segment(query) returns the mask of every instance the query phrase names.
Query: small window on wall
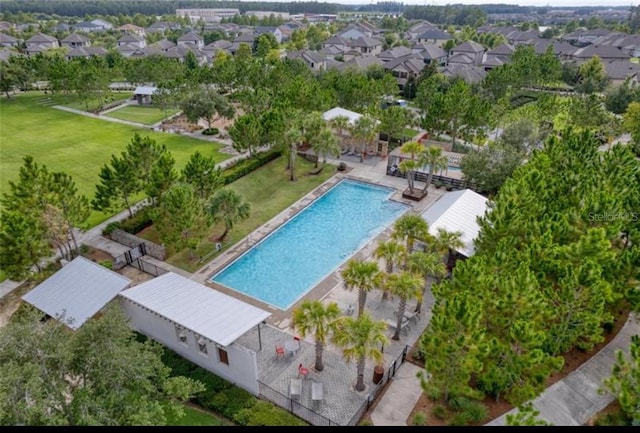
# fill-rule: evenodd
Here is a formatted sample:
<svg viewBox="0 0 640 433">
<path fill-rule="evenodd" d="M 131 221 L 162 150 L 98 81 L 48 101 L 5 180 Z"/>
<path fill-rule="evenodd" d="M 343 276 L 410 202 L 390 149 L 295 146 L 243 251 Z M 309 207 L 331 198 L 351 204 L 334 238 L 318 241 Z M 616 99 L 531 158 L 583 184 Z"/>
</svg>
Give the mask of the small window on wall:
<svg viewBox="0 0 640 433">
<path fill-rule="evenodd" d="M 201 353 L 205 355 L 209 353 L 208 352 L 206 341 L 204 338 L 200 337 L 198 341 L 198 348 Z"/>
<path fill-rule="evenodd" d="M 219 347 L 218 348 L 218 353 L 219 361 L 224 364 L 229 365 L 228 354 L 225 350 Z"/>
<path fill-rule="evenodd" d="M 185 345 L 188 345 L 187 339 L 187 335 L 185 331 L 181 328 L 177 326 L 175 328 L 177 337 L 180 342 Z"/>
</svg>

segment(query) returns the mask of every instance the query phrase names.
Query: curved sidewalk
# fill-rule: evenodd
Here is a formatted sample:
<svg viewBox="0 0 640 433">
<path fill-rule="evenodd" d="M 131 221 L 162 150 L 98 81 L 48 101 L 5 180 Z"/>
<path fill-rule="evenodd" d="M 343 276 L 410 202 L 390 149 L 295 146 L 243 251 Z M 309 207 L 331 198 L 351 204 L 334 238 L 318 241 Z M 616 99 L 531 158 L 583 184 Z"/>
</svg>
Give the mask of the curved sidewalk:
<svg viewBox="0 0 640 433">
<path fill-rule="evenodd" d="M 640 320 L 632 313 L 623 327 L 611 342 L 578 368 L 562 380 L 557 382 L 545 390 L 532 402 L 534 407 L 541 412 L 537 417 L 545 420 L 556 426 L 582 426 L 591 418 L 613 401 L 614 397 L 609 393 L 600 394 L 598 390 L 602 387 L 603 380 L 611 375 L 612 368 L 616 360 L 615 352 L 620 349 L 628 356 L 631 336 L 640 334 Z M 421 368 L 409 362 L 405 362 L 400 367 L 395 377 L 390 381 L 387 389 L 370 415 L 374 426 L 388 426 L 407 425 L 407 420 L 423 392 L 415 375 Z M 517 409 L 513 409 L 485 425 L 490 426 L 506 426 L 506 415 L 517 413 Z"/>
</svg>

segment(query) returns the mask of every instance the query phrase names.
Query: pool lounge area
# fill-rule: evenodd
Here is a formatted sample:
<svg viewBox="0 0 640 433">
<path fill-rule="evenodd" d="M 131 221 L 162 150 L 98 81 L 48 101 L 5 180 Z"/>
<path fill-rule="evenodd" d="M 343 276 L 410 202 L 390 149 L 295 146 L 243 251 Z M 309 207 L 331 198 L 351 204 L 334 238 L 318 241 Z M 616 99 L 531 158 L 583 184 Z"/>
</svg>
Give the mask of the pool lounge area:
<svg viewBox="0 0 640 433">
<path fill-rule="evenodd" d="M 410 206 L 390 199 L 395 189 L 345 178 L 330 188 L 285 223 L 210 278 L 211 282 L 221 285 L 282 310 L 288 309 L 319 283 L 408 210 Z"/>
</svg>

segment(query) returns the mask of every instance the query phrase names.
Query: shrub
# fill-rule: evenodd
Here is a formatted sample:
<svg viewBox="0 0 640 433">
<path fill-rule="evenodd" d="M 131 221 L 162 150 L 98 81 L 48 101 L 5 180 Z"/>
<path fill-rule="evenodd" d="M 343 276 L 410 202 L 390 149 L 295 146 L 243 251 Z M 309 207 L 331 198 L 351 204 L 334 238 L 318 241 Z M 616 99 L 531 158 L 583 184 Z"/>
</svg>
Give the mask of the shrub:
<svg viewBox="0 0 640 433">
<path fill-rule="evenodd" d="M 445 187 L 446 191 L 451 191 L 453 190 L 453 186 L 451 185 L 446 185 Z"/>
<path fill-rule="evenodd" d="M 247 409 L 253 407 L 256 402 L 256 397 L 243 389 L 238 387 L 232 387 L 232 388 L 222 391 L 215 395 L 213 399 L 211 399 L 209 408 L 223 415 L 228 418 L 233 419 L 237 412 L 243 409 Z"/>
<path fill-rule="evenodd" d="M 103 260 L 98 263 L 102 266 L 103 266 L 108 269 L 112 270 L 113 268 L 113 261 L 111 260 Z"/>
<path fill-rule="evenodd" d="M 338 165 L 337 170 L 340 171 L 345 171 L 347 167 L 346 163 L 344 162 L 340 162 Z"/>
<path fill-rule="evenodd" d="M 203 135 L 212 136 L 210 135 L 215 135 L 219 133 L 219 129 L 214 127 L 212 128 L 208 128 L 203 130 L 202 133 Z"/>
<path fill-rule="evenodd" d="M 451 426 L 463 426 L 468 425 L 470 421 L 467 416 L 466 412 L 461 412 L 454 415 L 449 424 Z"/>
<path fill-rule="evenodd" d="M 273 149 L 268 151 L 259 153 L 252 158 L 247 158 L 239 161 L 235 164 L 225 169 L 222 174 L 222 178 L 225 185 L 227 185 L 236 180 L 250 173 L 260 167 L 277 158 L 281 155 L 281 151 L 277 149 Z"/>
<path fill-rule="evenodd" d="M 424 426 L 426 422 L 426 414 L 422 412 L 416 412 L 414 416 L 412 422 L 414 426 Z"/>
<path fill-rule="evenodd" d="M 479 402 L 469 401 L 464 407 L 462 413 L 464 413 L 466 418 L 472 423 L 480 423 L 484 421 L 488 418 L 488 412 L 487 408 L 483 404 Z"/>
<path fill-rule="evenodd" d="M 440 189 L 443 185 L 443 183 L 439 181 L 435 181 L 434 183 L 433 181 L 433 184 L 436 189 Z"/>
<path fill-rule="evenodd" d="M 440 420 L 444 420 L 446 417 L 446 409 L 442 404 L 441 406 L 440 404 L 435 406 L 432 410 L 432 412 L 433 416 Z"/>
<path fill-rule="evenodd" d="M 120 227 L 123 230 L 131 234 L 136 234 L 138 233 L 147 227 L 151 226 L 153 222 L 149 214 L 149 208 L 143 208 L 131 217 L 129 217 L 121 222 Z"/>
<path fill-rule="evenodd" d="M 263 400 L 257 400 L 255 404 L 250 408 L 243 409 L 236 413 L 233 419 L 237 424 L 245 426 L 308 426 L 309 424 L 283 409 Z"/>
<path fill-rule="evenodd" d="M 467 397 L 461 396 L 456 396 L 454 397 L 450 397 L 447 403 L 450 409 L 454 410 L 455 411 L 462 411 L 470 402 L 470 401 Z"/>
<path fill-rule="evenodd" d="M 373 426 L 373 422 L 371 420 L 367 419 L 362 419 L 364 420 L 360 421 L 358 425 L 361 426 Z"/>
<path fill-rule="evenodd" d="M 110 236 L 112 232 L 116 229 L 122 228 L 121 227 L 121 225 L 119 221 L 115 221 L 106 225 L 106 226 L 103 231 L 103 235 L 108 236 Z"/>
</svg>

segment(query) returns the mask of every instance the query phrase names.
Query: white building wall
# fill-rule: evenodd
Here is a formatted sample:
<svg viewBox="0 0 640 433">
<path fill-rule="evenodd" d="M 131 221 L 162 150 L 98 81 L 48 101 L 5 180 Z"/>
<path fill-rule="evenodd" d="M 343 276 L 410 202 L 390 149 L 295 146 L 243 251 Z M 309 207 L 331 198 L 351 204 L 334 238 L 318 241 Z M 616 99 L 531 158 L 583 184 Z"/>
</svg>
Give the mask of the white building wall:
<svg viewBox="0 0 640 433">
<path fill-rule="evenodd" d="M 130 326 L 136 330 L 169 348 L 187 359 L 255 395 L 259 396 L 257 359 L 255 352 L 234 343 L 227 347 L 219 346 L 228 353 L 228 365 L 220 361 L 216 344 L 207 339 L 207 351 L 206 355 L 199 350 L 197 342 L 198 337 L 188 330 L 184 331 L 187 336 L 187 344 L 182 343 L 178 338 L 175 323 L 148 310 L 124 298 L 119 298 L 123 309 L 131 321 Z"/>
</svg>

